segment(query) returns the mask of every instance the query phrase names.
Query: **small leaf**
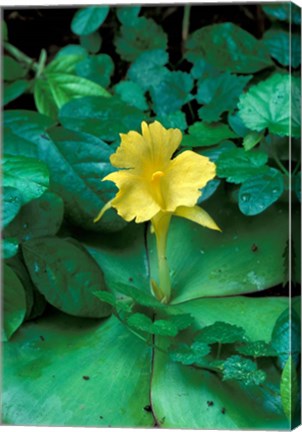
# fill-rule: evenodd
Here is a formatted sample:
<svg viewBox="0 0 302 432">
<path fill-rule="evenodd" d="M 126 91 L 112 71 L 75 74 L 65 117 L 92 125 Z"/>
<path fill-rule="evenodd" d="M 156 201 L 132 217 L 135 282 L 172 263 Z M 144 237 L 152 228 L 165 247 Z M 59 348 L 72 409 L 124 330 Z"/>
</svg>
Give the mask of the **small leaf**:
<svg viewBox="0 0 302 432">
<path fill-rule="evenodd" d="M 118 18 L 121 23 L 127 26 L 135 26 L 136 24 L 137 19 L 141 9 L 141 6 L 132 6 L 129 5 L 124 7 L 120 6 L 116 7 L 116 14 Z"/>
<path fill-rule="evenodd" d="M 261 131 L 268 128 L 270 133 L 282 136 L 287 136 L 292 135 L 296 137 L 300 136 L 300 126 L 301 122 L 300 115 L 300 78 L 286 74 L 279 74 L 277 73 L 256 85 L 250 87 L 248 91 L 240 97 L 239 108 L 239 114 L 246 126 L 252 130 L 257 131 Z"/>
<path fill-rule="evenodd" d="M 254 385 L 258 386 L 265 381 L 266 375 L 264 371 L 257 369 L 256 363 L 249 359 L 236 355 L 230 357 L 224 362 L 223 367 L 223 381 L 232 380 L 240 381 L 243 385 L 247 386 Z"/>
<path fill-rule="evenodd" d="M 264 211 L 280 198 L 284 190 L 284 182 L 283 177 L 280 171 L 274 168 L 269 168 L 267 172 L 263 174 L 253 176 L 249 178 L 240 186 L 238 199 L 239 201 L 239 207 L 242 213 L 248 216 L 254 216 Z"/>
<path fill-rule="evenodd" d="M 13 187 L 8 186 L 3 188 L 3 204 L 2 223 L 3 227 L 5 227 L 15 218 L 19 211 L 22 205 L 22 196 L 19 190 Z"/>
<path fill-rule="evenodd" d="M 208 344 L 219 343 L 233 343 L 237 342 L 246 341 L 245 330 L 241 327 L 240 327 L 224 322 L 218 321 L 213 324 L 209 326 L 202 328 L 198 333 L 195 339 L 199 342 L 203 342 Z"/>
<path fill-rule="evenodd" d="M 166 128 L 177 128 L 183 131 L 188 127 L 185 114 L 181 111 L 174 111 L 176 112 L 165 115 L 162 115 L 157 117 L 158 121 Z"/>
<path fill-rule="evenodd" d="M 72 55 L 80 56 L 83 58 L 87 57 L 89 55 L 88 54 L 85 48 L 80 45 L 73 44 L 69 44 L 60 49 L 56 55 L 55 59 L 63 56 Z"/>
<path fill-rule="evenodd" d="M 228 121 L 229 125 L 234 132 L 239 136 L 244 138 L 245 136 L 251 132 L 244 124 L 237 111 L 236 112 L 232 114 L 230 112 L 228 115 Z"/>
<path fill-rule="evenodd" d="M 181 364 L 187 365 L 198 364 L 203 357 L 210 353 L 211 349 L 208 345 L 200 342 L 196 342 L 190 346 L 185 344 L 179 344 L 176 348 L 169 352 L 169 356 L 173 361 L 183 363 Z"/>
<path fill-rule="evenodd" d="M 165 50 L 167 47 L 167 37 L 162 28 L 151 19 L 148 19 L 144 17 L 136 18 L 135 25 L 136 26 L 122 25 L 120 31 L 120 35 L 116 37 L 115 42 L 116 50 L 123 60 L 131 62 L 135 60 L 140 54 L 146 51 L 157 49 L 161 49 Z"/>
<path fill-rule="evenodd" d="M 94 54 L 98 52 L 100 50 L 102 42 L 102 39 L 99 33 L 97 31 L 87 35 L 80 36 L 80 42 L 81 46 L 85 48 L 89 53 L 93 53 Z"/>
<path fill-rule="evenodd" d="M 4 81 L 14 81 L 18 79 L 22 78 L 26 75 L 26 71 L 20 63 L 8 56 L 4 56 L 3 59 L 3 66 L 2 64 L 3 70 L 3 77 Z"/>
<path fill-rule="evenodd" d="M 298 402 L 299 386 L 297 374 L 295 365 L 290 355 L 287 361 L 282 372 L 280 386 L 280 390 L 282 406 L 285 414 L 288 419 L 291 420 Z"/>
<path fill-rule="evenodd" d="M 227 140 L 222 142 L 218 145 L 209 149 L 204 150 L 204 149 L 198 150 L 199 154 L 203 155 L 209 158 L 211 161 L 216 163 L 220 156 L 224 153 L 237 148 L 233 142 Z"/>
<path fill-rule="evenodd" d="M 236 348 L 236 351 L 243 355 L 255 357 L 273 357 L 277 355 L 275 351 L 269 344 L 265 342 L 260 340 L 261 341 L 256 341 L 248 342 Z"/>
<path fill-rule="evenodd" d="M 16 99 L 24 93 L 25 93 L 28 88 L 29 88 L 29 84 L 28 81 L 22 80 L 18 80 L 8 84 L 4 82 L 3 91 L 3 105 L 5 105 L 11 102 Z"/>
<path fill-rule="evenodd" d="M 186 46 L 187 50 L 186 56 L 189 61 L 195 62 L 196 60 L 203 59 L 220 70 L 244 74 L 256 72 L 273 65 L 266 47 L 263 43 L 250 34 L 233 23 L 227 22 L 228 23 L 217 24 L 206 26 L 194 32 L 189 38 Z"/>
<path fill-rule="evenodd" d="M 92 6 L 90 7 L 86 7 L 77 11 L 74 16 L 71 23 L 71 30 L 76 34 L 80 36 L 88 35 L 94 32 L 102 25 L 106 18 L 109 12 L 109 6 Z"/>
<path fill-rule="evenodd" d="M 9 340 L 9 339 L 21 325 L 25 317 L 26 311 L 26 303 L 25 292 L 23 287 L 19 279 L 13 270 L 8 266 L 4 264 L 3 297 L 3 332 L 2 336 L 5 341 Z"/>
<path fill-rule="evenodd" d="M 107 303 L 113 306 L 116 306 L 116 299 L 113 293 L 105 291 L 97 291 L 93 293 L 95 296 L 103 302 Z"/>
<path fill-rule="evenodd" d="M 262 8 L 267 15 L 272 19 L 276 19 L 281 21 L 285 21 L 289 23 L 297 24 L 301 24 L 301 11 L 299 7 L 293 3 L 287 2 L 282 3 L 268 4 L 262 6 Z"/>
<path fill-rule="evenodd" d="M 248 151 L 255 147 L 262 139 L 264 136 L 264 132 L 259 132 L 251 131 L 253 132 L 249 132 L 244 138 L 243 142 L 243 146 L 246 151 Z"/>
<path fill-rule="evenodd" d="M 219 121 L 223 112 L 232 110 L 236 105 L 239 97 L 247 83 L 251 80 L 252 76 L 239 76 L 229 73 L 219 74 L 219 77 L 211 77 L 204 79 L 199 83 L 196 98 L 198 102 L 204 106 L 198 110 L 199 117 L 206 122 L 212 122 Z"/>
<path fill-rule="evenodd" d="M 76 66 L 76 74 L 81 77 L 92 81 L 96 83 L 105 88 L 110 85 L 110 79 L 113 73 L 114 69 L 114 64 L 110 56 L 106 54 L 101 54 L 92 57 L 88 57 L 80 62 Z"/>
<path fill-rule="evenodd" d="M 177 335 L 179 330 L 175 323 L 169 320 L 157 320 L 152 323 L 151 330 L 152 333 L 157 335 L 166 336 L 175 336 Z"/>
<path fill-rule="evenodd" d="M 228 126 L 222 123 L 216 123 L 208 124 L 204 122 L 197 122 L 190 126 L 188 131 L 190 135 L 185 135 L 181 144 L 186 147 L 202 147 L 209 146 L 217 144 L 222 141 L 231 138 L 235 138 L 238 136 L 230 130 Z"/>
<path fill-rule="evenodd" d="M 127 324 L 130 326 L 142 331 L 149 333 L 151 332 L 152 322 L 150 318 L 145 315 L 141 313 L 137 313 L 130 315 L 127 320 Z"/>
<path fill-rule="evenodd" d="M 272 57 L 279 62 L 282 66 L 291 66 L 295 68 L 299 66 L 301 62 L 301 42 L 300 35 L 292 33 L 291 34 L 287 31 L 276 29 L 271 29 L 264 33 L 263 40 L 264 44 L 266 45 Z"/>
<path fill-rule="evenodd" d="M 197 202 L 198 205 L 210 198 L 216 191 L 221 183 L 221 181 L 216 179 L 209 181 L 203 189 L 201 189 L 202 194 L 201 195 Z"/>
<path fill-rule="evenodd" d="M 141 110 L 144 111 L 148 109 L 148 105 L 144 96 L 144 92 L 138 84 L 134 82 L 130 81 L 120 81 L 114 88 L 115 92 L 124 102 Z"/>
<path fill-rule="evenodd" d="M 243 149 L 236 148 L 227 152 L 222 153 L 217 161 L 217 174 L 219 177 L 226 178 L 228 182 L 237 184 L 245 181 L 254 176 L 267 173 L 269 168 L 265 164 L 267 163 L 268 157 L 266 153 L 258 151 L 251 152 L 247 152 Z"/>
<path fill-rule="evenodd" d="M 137 288 L 127 285 L 123 283 L 118 283 L 120 284 L 115 284 L 114 288 L 119 292 L 127 296 L 132 298 L 134 301 L 136 303 L 143 306 L 155 309 L 161 309 L 165 307 L 162 303 L 161 303 L 154 297 L 150 294 L 143 291 Z"/>
<path fill-rule="evenodd" d="M 3 186 L 13 187 L 19 190 L 22 198 L 22 203 L 25 204 L 30 201 L 40 197 L 45 192 L 49 185 L 49 175 L 47 166 L 41 161 L 20 156 L 12 156 L 8 155 L 3 157 L 2 163 L 4 176 L 3 181 Z"/>
<path fill-rule="evenodd" d="M 189 314 L 178 314 L 176 315 L 170 315 L 166 318 L 170 321 L 169 322 L 173 323 L 179 331 L 183 330 L 189 327 L 193 324 L 194 320 L 192 316 Z"/>
</svg>

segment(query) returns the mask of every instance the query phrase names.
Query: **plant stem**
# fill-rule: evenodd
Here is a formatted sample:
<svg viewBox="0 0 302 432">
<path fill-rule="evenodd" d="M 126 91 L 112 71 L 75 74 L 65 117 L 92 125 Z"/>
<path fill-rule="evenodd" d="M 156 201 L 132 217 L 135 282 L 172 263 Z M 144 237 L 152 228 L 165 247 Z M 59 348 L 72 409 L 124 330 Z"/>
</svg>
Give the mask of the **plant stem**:
<svg viewBox="0 0 302 432">
<path fill-rule="evenodd" d="M 5 42 L 3 46 L 4 46 L 4 49 L 8 52 L 17 60 L 24 63 L 29 66 L 29 67 L 35 71 L 39 70 L 38 69 L 38 64 L 31 58 L 26 55 L 13 45 L 7 42 Z"/>
<path fill-rule="evenodd" d="M 293 176 L 299 171 L 301 164 L 301 160 L 299 160 L 294 169 L 292 173 L 292 177 Z"/>
<path fill-rule="evenodd" d="M 184 6 L 184 13 L 182 27 L 182 36 L 183 44 L 185 43 L 188 37 L 189 31 L 190 18 L 190 14 L 191 4 L 190 6 L 189 4 Z"/>
<path fill-rule="evenodd" d="M 288 171 L 284 166 L 277 156 L 278 155 L 275 155 L 273 156 L 274 160 L 283 173 L 287 176 L 289 176 L 289 172 Z"/>
</svg>

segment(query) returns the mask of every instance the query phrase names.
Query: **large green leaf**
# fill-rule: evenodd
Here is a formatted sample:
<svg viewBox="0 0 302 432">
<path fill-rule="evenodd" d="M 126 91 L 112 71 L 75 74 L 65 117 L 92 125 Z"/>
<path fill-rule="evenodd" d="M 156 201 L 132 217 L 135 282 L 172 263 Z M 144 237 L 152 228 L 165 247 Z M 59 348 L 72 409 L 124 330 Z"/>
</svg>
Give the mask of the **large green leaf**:
<svg viewBox="0 0 302 432">
<path fill-rule="evenodd" d="M 124 133 L 130 130 L 137 130 L 141 122 L 145 117 L 143 113 L 137 109 L 128 105 L 116 97 L 107 98 L 101 97 L 86 97 L 80 99 L 74 100 L 65 105 L 61 110 L 59 116 L 61 122 L 65 127 L 75 131 L 84 132 L 94 135 L 104 140 L 113 141 L 119 138 L 119 133 Z"/>
<path fill-rule="evenodd" d="M 62 199 L 54 193 L 46 192 L 39 198 L 30 202 L 22 207 L 17 217 L 8 225 L 4 231 L 4 237 L 13 237 L 17 238 L 19 242 L 25 241 L 30 239 L 48 235 L 51 236 L 57 233 L 63 220 L 64 210 Z"/>
<path fill-rule="evenodd" d="M 129 25 L 122 25 L 120 31 L 120 35 L 116 37 L 115 42 L 116 50 L 124 60 L 131 62 L 136 59 L 139 55 L 145 51 L 157 49 L 161 49 L 165 50 L 167 47 L 167 37 L 162 28 L 151 19 L 148 19 L 144 17 L 136 18 L 135 26 Z"/>
<path fill-rule="evenodd" d="M 287 66 L 291 65 L 291 67 L 295 68 L 299 66 L 301 62 L 301 39 L 299 34 L 294 34 L 287 31 L 282 30 L 278 29 L 270 29 L 263 35 L 263 40 L 269 51 L 272 57 L 279 62 L 282 66 Z"/>
<path fill-rule="evenodd" d="M 56 118 L 59 109 L 72 99 L 85 97 L 86 96 L 93 96 L 110 97 L 110 95 L 104 88 L 92 81 L 81 77 L 66 73 L 53 73 L 48 71 L 46 75 L 35 81 L 34 92 L 35 101 L 38 111 L 43 114 Z"/>
<path fill-rule="evenodd" d="M 3 104 L 5 105 L 11 102 L 16 99 L 24 93 L 29 87 L 29 82 L 24 80 L 18 80 L 11 83 L 4 83 L 3 90 Z"/>
<path fill-rule="evenodd" d="M 97 6 L 85 7 L 77 11 L 74 16 L 71 23 L 71 28 L 74 33 L 81 36 L 83 35 L 87 35 L 92 33 L 100 27 L 105 20 L 109 12 L 109 6 Z"/>
<path fill-rule="evenodd" d="M 204 27 L 194 32 L 189 38 L 187 44 L 187 58 L 193 62 L 200 59 L 204 59 L 212 65 L 223 71 L 242 73 L 253 73 L 272 65 L 272 63 L 266 46 L 249 33 L 232 23 L 228 23 L 216 24 Z"/>
<path fill-rule="evenodd" d="M 153 410 L 157 421 L 162 427 L 171 428 L 212 429 L 279 429 L 288 428 L 288 423 L 282 411 L 281 405 L 277 395 L 269 389 L 255 386 L 247 389 L 234 382 L 222 382 L 220 378 L 214 374 L 207 371 L 180 365 L 171 361 L 167 355 L 155 350 L 151 397 Z M 196 319 L 196 329 L 220 321 L 222 316 L 224 321 L 230 324 L 243 327 L 248 337 L 252 340 L 264 340 L 269 341 L 274 323 L 279 314 L 288 306 L 288 298 L 259 298 L 233 297 L 229 298 L 204 299 L 188 302 L 179 307 L 183 313 L 190 313 Z M 269 380 L 278 393 L 280 376 L 275 367 L 268 363 L 265 368 Z M 157 339 L 156 343 L 165 348 L 164 340 Z"/>
<path fill-rule="evenodd" d="M 25 204 L 32 200 L 41 196 L 47 189 L 49 185 L 49 175 L 47 167 L 45 164 L 38 160 L 22 156 L 15 156 L 7 155 L 2 159 L 3 169 L 3 186 L 16 188 L 19 191 L 22 198 L 22 203 Z"/>
<path fill-rule="evenodd" d="M 203 80 L 199 83 L 198 90 L 196 97 L 197 101 L 204 106 L 200 108 L 198 112 L 201 119 L 207 122 L 214 122 L 220 120 L 221 114 L 226 111 L 229 111 L 236 107 L 238 99 L 244 88 L 253 76 L 238 76 L 228 73 L 224 73 L 216 77 L 210 77 Z"/>
<path fill-rule="evenodd" d="M 188 147 L 202 147 L 214 145 L 220 143 L 220 142 L 230 138 L 235 138 L 238 136 L 233 132 L 229 128 L 226 124 L 220 123 L 215 123 L 209 124 L 205 122 L 197 122 L 188 128 L 189 134 L 184 136 L 182 141 L 182 145 Z"/>
<path fill-rule="evenodd" d="M 2 204 L 3 208 L 2 219 L 2 224 L 4 227 L 8 225 L 15 217 L 18 213 L 22 205 L 22 195 L 20 191 L 14 187 L 13 187 L 8 186 L 3 188 L 3 200 Z"/>
<path fill-rule="evenodd" d="M 51 304 L 60 310 L 75 316 L 90 317 L 98 318 L 110 315 L 111 309 L 107 304 L 96 301 L 93 292 L 106 289 L 102 271 L 100 270 L 95 262 L 80 245 L 67 240 L 48 237 L 50 238 L 33 239 L 23 244 L 22 249 L 27 268 L 34 283 L 37 288 Z"/>
<path fill-rule="evenodd" d="M 5 123 L 6 127 L 4 133 L 5 147 L 8 154 L 19 154 L 40 159 L 47 163 L 51 176 L 51 189 L 59 195 L 64 201 L 66 214 L 74 222 L 87 228 L 97 230 L 103 229 L 116 230 L 124 226 L 124 222 L 111 211 L 106 214 L 100 223 L 94 225 L 93 220 L 106 202 L 113 197 L 116 191 L 112 182 L 102 183 L 101 179 L 113 169 L 108 160 L 113 151 L 98 138 L 85 134 L 77 133 L 60 128 L 51 129 L 51 138 L 44 130 L 44 122 L 47 118 L 38 114 L 33 116 L 31 112 L 11 111 L 5 114 Z"/>
<path fill-rule="evenodd" d="M 144 92 L 140 86 L 136 83 L 131 81 L 120 81 L 114 88 L 115 93 L 125 102 L 130 105 L 135 107 L 143 111 L 145 111 L 149 108 L 145 97 Z"/>
<path fill-rule="evenodd" d="M 206 202 L 205 208 L 221 228 L 222 233 L 204 228 L 198 225 L 180 218 L 174 217 L 168 234 L 167 257 L 170 268 L 172 283 L 172 303 L 180 303 L 194 298 L 212 296 L 232 295 L 262 290 L 283 282 L 283 253 L 288 236 L 288 216 L 287 207 L 282 205 L 272 207 L 256 218 L 249 218 L 241 214 L 236 205 L 229 202 L 222 196 L 216 194 L 213 198 Z M 149 248 L 152 279 L 156 279 L 157 270 L 154 235 L 149 236 Z"/>
<path fill-rule="evenodd" d="M 151 369 L 151 351 L 144 343 L 131 333 L 113 317 L 105 322 L 69 317 L 63 314 L 58 314 L 23 326 L 10 343 L 6 344 L 3 354 L 3 364 L 6 372 L 2 379 L 3 393 L 3 404 L 2 417 L 5 424 L 19 424 L 51 426 L 58 426 L 131 427 L 135 425 L 141 427 L 152 427 L 154 422 L 152 414 L 143 408 L 150 405 L 149 397 Z"/>
<path fill-rule="evenodd" d="M 262 212 L 280 198 L 284 190 L 284 182 L 283 177 L 280 171 L 270 167 L 267 173 L 251 177 L 242 184 L 239 190 L 239 194 L 238 198 L 239 202 L 239 207 L 243 214 L 250 216 L 256 215 Z"/>
<path fill-rule="evenodd" d="M 9 266 L 5 265 L 3 267 L 4 271 L 3 288 L 3 319 L 2 338 L 7 341 L 20 326 L 25 318 L 26 312 L 26 301 L 25 292 L 23 287 L 19 279 L 13 270 Z"/>
<path fill-rule="evenodd" d="M 300 136 L 301 119 L 300 116 L 300 79 L 290 75 L 277 73 L 256 85 L 251 87 L 248 92 L 240 97 L 239 108 L 239 114 L 246 126 L 253 130 L 260 131 L 266 128 L 273 134 L 284 136 L 292 135 L 296 137 Z"/>
<path fill-rule="evenodd" d="M 110 78 L 113 73 L 114 69 L 114 64 L 110 56 L 106 54 L 99 54 L 99 55 L 87 58 L 83 60 L 76 65 L 76 71 L 77 75 L 92 81 L 98 84 L 103 87 L 108 87 L 110 83 Z"/>
</svg>

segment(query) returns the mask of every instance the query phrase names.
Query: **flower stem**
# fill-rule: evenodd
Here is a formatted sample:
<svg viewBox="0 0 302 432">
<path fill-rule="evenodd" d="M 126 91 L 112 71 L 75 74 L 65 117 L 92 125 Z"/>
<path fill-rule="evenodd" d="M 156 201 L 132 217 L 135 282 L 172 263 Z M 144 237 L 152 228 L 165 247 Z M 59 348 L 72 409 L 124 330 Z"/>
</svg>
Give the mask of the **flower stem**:
<svg viewBox="0 0 302 432">
<path fill-rule="evenodd" d="M 171 287 L 170 272 L 167 260 L 166 253 L 167 236 L 171 219 L 171 215 L 167 214 L 160 214 L 152 219 L 152 223 L 154 230 L 156 238 L 157 254 L 158 264 L 158 268 L 159 286 L 155 293 L 156 297 L 163 303 L 168 303 L 170 299 L 171 295 Z"/>
<path fill-rule="evenodd" d="M 184 13 L 182 27 L 182 37 L 183 43 L 185 43 L 188 37 L 189 31 L 190 17 L 190 13 L 191 5 L 188 4 L 184 6 Z"/>
</svg>

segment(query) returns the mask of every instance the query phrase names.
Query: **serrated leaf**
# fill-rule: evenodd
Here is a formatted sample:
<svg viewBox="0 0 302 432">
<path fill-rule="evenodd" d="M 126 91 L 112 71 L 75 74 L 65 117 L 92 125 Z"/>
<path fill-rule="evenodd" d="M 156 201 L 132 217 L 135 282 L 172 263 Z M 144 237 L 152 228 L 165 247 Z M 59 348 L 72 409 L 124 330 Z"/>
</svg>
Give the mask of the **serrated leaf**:
<svg viewBox="0 0 302 432">
<path fill-rule="evenodd" d="M 279 74 L 277 73 L 256 85 L 250 87 L 248 91 L 240 97 L 239 108 L 239 114 L 246 126 L 252 130 L 259 131 L 268 128 L 270 133 L 283 136 L 287 136 L 292 135 L 296 137 L 300 136 L 300 126 L 301 122 L 300 115 L 300 79 L 296 77 L 285 74 Z"/>
<path fill-rule="evenodd" d="M 231 114 L 230 112 L 228 115 L 228 123 L 232 130 L 240 137 L 244 137 L 251 132 L 250 129 L 247 128 L 238 114 L 238 111 L 235 111 L 237 112 Z"/>
<path fill-rule="evenodd" d="M 301 12 L 299 7 L 293 3 L 289 2 L 284 2 L 279 3 L 263 5 L 262 8 L 267 15 L 272 19 L 276 19 L 281 21 L 285 21 L 290 23 L 299 24 L 301 23 Z"/>
<path fill-rule="evenodd" d="M 262 139 L 264 136 L 264 132 L 257 132 L 254 131 L 250 132 L 244 137 L 243 142 L 243 146 L 246 151 L 248 151 L 255 147 Z"/>
<path fill-rule="evenodd" d="M 139 289 L 123 283 L 119 283 L 114 285 L 114 287 L 116 291 L 125 295 L 132 298 L 134 302 L 140 305 L 155 309 L 161 309 L 166 307 L 150 294 L 146 293 L 143 291 Z"/>
<path fill-rule="evenodd" d="M 2 337 L 6 342 L 20 326 L 25 318 L 26 310 L 26 303 L 25 292 L 23 287 L 19 279 L 15 273 L 10 267 L 5 264 L 3 267 L 4 271 L 3 290 L 3 322 Z"/>
<path fill-rule="evenodd" d="M 81 77 L 92 81 L 96 83 L 105 88 L 110 85 L 110 79 L 113 73 L 114 69 L 114 64 L 110 56 L 106 54 L 101 54 L 92 57 L 88 57 L 80 62 L 76 66 L 76 71 L 77 75 Z"/>
<path fill-rule="evenodd" d="M 157 118 L 160 123 L 166 128 L 177 128 L 183 131 L 188 127 L 185 114 L 181 111 L 176 111 L 176 112 L 165 115 L 158 116 Z"/>
<path fill-rule="evenodd" d="M 75 242 L 57 238 L 46 237 L 41 239 L 33 239 L 23 244 L 22 249 L 26 266 L 35 285 L 40 292 L 44 295 L 48 302 L 60 310 L 71 315 L 94 318 L 98 318 L 108 316 L 111 311 L 107 304 L 96 301 L 93 292 L 106 289 L 103 274 L 93 259 L 80 245 Z"/>
<path fill-rule="evenodd" d="M 232 343 L 245 341 L 247 340 L 244 329 L 240 327 L 221 321 L 218 321 L 213 324 L 209 326 L 202 328 L 198 333 L 196 337 L 196 341 L 201 342 L 208 344 L 219 343 Z"/>
<path fill-rule="evenodd" d="M 211 160 L 211 161 L 216 163 L 220 156 L 222 154 L 229 151 L 237 148 L 235 144 L 231 141 L 226 140 L 222 142 L 216 146 L 209 149 L 204 150 L 204 149 L 199 150 L 198 153 L 207 157 Z"/>
<path fill-rule="evenodd" d="M 267 47 L 272 57 L 279 62 L 282 66 L 290 66 L 294 68 L 298 67 L 301 62 L 301 40 L 299 34 L 290 33 L 286 31 L 279 29 L 271 29 L 264 33 L 263 38 L 263 42 Z"/>
<path fill-rule="evenodd" d="M 270 357 L 275 356 L 277 355 L 274 349 L 267 343 L 261 340 L 259 341 L 255 341 L 247 342 L 243 345 L 236 347 L 236 351 L 243 355 L 255 357 Z"/>
<path fill-rule="evenodd" d="M 144 111 L 148 109 L 148 105 L 142 89 L 137 83 L 130 81 L 120 81 L 114 88 L 115 93 L 126 103 L 137 108 L 138 109 Z"/>
<path fill-rule="evenodd" d="M 122 25 L 120 31 L 120 35 L 115 38 L 115 44 L 117 52 L 122 58 L 124 60 L 131 62 L 135 60 L 140 54 L 146 51 L 157 49 L 161 49 L 165 50 L 167 47 L 167 37 L 161 26 L 157 25 L 152 19 L 148 19 L 144 17 L 136 18 L 135 26 Z"/>
<path fill-rule="evenodd" d="M 216 24 L 203 27 L 195 32 L 189 37 L 186 45 L 187 51 L 186 56 L 190 61 L 195 62 L 196 60 L 203 59 L 220 70 L 239 73 L 254 73 L 272 65 L 269 54 L 265 45 L 249 33 L 232 23 L 228 23 Z"/>
<path fill-rule="evenodd" d="M 227 72 L 216 77 L 211 77 L 204 79 L 199 83 L 196 98 L 198 102 L 204 106 L 198 110 L 199 117 L 203 120 L 210 123 L 220 120 L 222 113 L 229 111 L 235 108 L 239 97 L 247 83 L 251 80 L 252 76 L 238 76 Z"/>
<path fill-rule="evenodd" d="M 18 79 L 22 78 L 26 75 L 26 71 L 22 65 L 12 58 L 8 56 L 5 55 L 3 58 L 3 65 L 2 63 L 3 71 L 3 77 L 2 77 L 4 81 L 14 81 Z"/>
<path fill-rule="evenodd" d="M 87 35 L 80 36 L 80 44 L 90 53 L 94 54 L 98 52 L 100 50 L 102 42 L 102 39 L 98 31 L 97 31 Z"/>
<path fill-rule="evenodd" d="M 238 184 L 243 182 L 256 175 L 265 174 L 268 172 L 269 168 L 265 164 L 267 163 L 268 157 L 266 153 L 258 151 L 253 151 L 247 152 L 243 149 L 236 148 L 227 152 L 222 153 L 217 161 L 217 174 L 219 177 L 226 178 L 228 182 Z"/>
<path fill-rule="evenodd" d="M 142 6 L 138 6 L 128 5 L 126 6 L 120 6 L 116 8 L 116 14 L 118 18 L 121 23 L 127 26 L 132 26 L 136 25 L 136 22 Z"/>
<path fill-rule="evenodd" d="M 71 30 L 76 34 L 80 36 L 87 35 L 91 34 L 99 28 L 105 20 L 109 12 L 109 6 L 92 6 L 90 7 L 86 7 L 77 11 L 74 16 L 71 23 Z"/>
<path fill-rule="evenodd" d="M 3 174 L 4 175 L 3 182 L 3 187 L 13 187 L 19 190 L 22 198 L 22 204 L 26 204 L 28 202 L 41 196 L 47 189 L 49 185 L 49 175 L 47 166 L 42 161 L 21 156 L 15 156 L 7 155 L 2 158 Z"/>
<path fill-rule="evenodd" d="M 2 204 L 3 208 L 2 219 L 2 223 L 3 227 L 5 227 L 15 218 L 19 211 L 22 205 L 22 195 L 20 191 L 14 187 L 8 186 L 3 188 L 3 200 Z"/>
<path fill-rule="evenodd" d="M 207 62 L 202 58 L 199 59 L 195 61 L 194 60 L 194 64 L 190 72 L 194 79 L 198 79 L 200 83 L 203 79 L 210 78 L 218 77 L 221 73 L 221 71 L 213 66 Z"/>
<path fill-rule="evenodd" d="M 214 145 L 220 142 L 230 138 L 235 138 L 238 136 L 230 130 L 228 126 L 222 123 L 216 123 L 208 124 L 204 122 L 197 122 L 188 128 L 188 135 L 185 135 L 182 141 L 182 146 L 189 147 L 204 147 Z"/>
<path fill-rule="evenodd" d="M 97 291 L 93 293 L 95 296 L 103 302 L 110 304 L 112 306 L 116 306 L 116 299 L 113 293 L 106 291 Z"/>
<path fill-rule="evenodd" d="M 24 80 L 18 80 L 11 83 L 4 83 L 3 88 L 3 105 L 5 105 L 11 102 L 19 97 L 26 92 L 26 91 L 29 87 L 29 82 Z"/>
<path fill-rule="evenodd" d="M 131 65 L 128 71 L 128 76 L 132 81 L 137 83 L 143 90 L 148 90 L 159 85 L 163 78 L 169 74 L 168 68 L 164 67 L 169 61 L 168 54 L 165 50 L 161 49 L 149 50 L 151 51 L 142 52 Z"/>
<path fill-rule="evenodd" d="M 283 193 L 284 189 L 284 183 L 283 176 L 279 170 L 270 167 L 266 173 L 250 177 L 242 184 L 239 190 L 238 203 L 239 201 L 239 207 L 242 213 L 248 216 L 254 216 L 264 211 L 275 202 L 278 200 Z"/>
<path fill-rule="evenodd" d="M 145 115 L 139 110 L 126 104 L 118 98 L 114 96 L 110 98 L 98 97 L 87 97 L 71 101 L 62 108 L 59 115 L 60 121 L 67 128 L 79 132 L 85 132 L 91 134 L 107 141 L 113 141 L 119 138 L 119 134 L 128 132 L 130 130 L 136 130 L 140 127 L 141 121 L 145 120 Z"/>
<path fill-rule="evenodd" d="M 178 334 L 179 330 L 176 324 L 170 320 L 169 320 L 160 319 L 153 322 L 151 328 L 151 332 L 156 335 L 167 336 L 175 336 Z"/>
<path fill-rule="evenodd" d="M 165 115 L 170 114 L 180 109 L 185 104 L 190 101 L 193 97 L 190 93 L 193 88 L 193 78 L 187 73 L 179 71 L 175 72 L 171 72 L 165 75 L 157 86 L 153 86 L 150 91 L 151 96 L 153 103 L 153 110 L 159 115 Z"/>
<path fill-rule="evenodd" d="M 151 332 L 152 322 L 152 321 L 149 317 L 144 314 L 140 313 L 134 313 L 136 314 L 131 314 L 127 319 L 127 324 L 131 327 L 133 327 L 141 331 L 143 331 L 149 333 Z"/>
<path fill-rule="evenodd" d="M 230 357 L 224 362 L 223 367 L 223 381 L 232 380 L 240 381 L 243 385 L 248 386 L 255 385 L 257 386 L 265 381 L 266 375 L 264 371 L 257 369 L 256 363 L 249 359 L 236 355 Z"/>
<path fill-rule="evenodd" d="M 169 356 L 173 361 L 183 363 L 181 364 L 187 365 L 198 364 L 203 357 L 210 353 L 211 349 L 208 345 L 200 342 L 195 342 L 190 346 L 186 344 L 180 344 L 174 349 L 169 352 Z"/>
<path fill-rule="evenodd" d="M 287 361 L 282 372 L 280 386 L 280 390 L 282 406 L 285 414 L 288 419 L 291 420 L 298 401 L 299 386 L 297 374 L 295 365 L 290 355 Z"/>
<path fill-rule="evenodd" d="M 180 331 L 185 329 L 189 327 L 193 324 L 194 320 L 192 316 L 188 313 L 189 314 L 185 314 L 169 315 L 169 317 L 167 319 L 176 326 L 176 328 Z"/>
</svg>

